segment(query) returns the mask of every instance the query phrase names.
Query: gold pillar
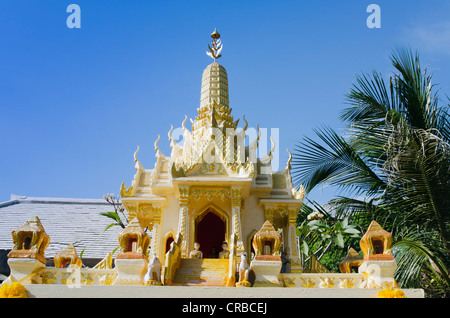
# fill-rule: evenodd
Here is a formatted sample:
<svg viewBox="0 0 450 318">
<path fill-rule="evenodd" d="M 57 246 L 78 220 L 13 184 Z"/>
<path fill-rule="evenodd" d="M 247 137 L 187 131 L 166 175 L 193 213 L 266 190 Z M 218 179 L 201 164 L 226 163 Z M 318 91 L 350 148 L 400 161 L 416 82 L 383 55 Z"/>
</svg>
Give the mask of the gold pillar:
<svg viewBox="0 0 450 318">
<path fill-rule="evenodd" d="M 181 255 L 184 259 L 188 257 L 188 223 L 187 221 L 189 208 L 189 189 L 188 185 L 183 187 L 179 187 L 179 214 L 178 233 L 181 234 L 182 239 L 181 248 Z"/>
<path fill-rule="evenodd" d="M 288 245 L 287 256 L 291 261 L 290 265 L 291 269 L 291 272 L 302 272 L 300 257 L 299 252 L 299 244 L 298 237 L 296 233 L 297 228 L 296 226 L 298 210 L 296 209 L 288 209 Z"/>
<path fill-rule="evenodd" d="M 231 190 L 232 212 L 232 224 L 233 232 L 235 233 L 237 242 L 237 253 L 240 254 L 245 251 L 244 246 L 242 239 L 242 235 L 241 220 L 240 212 L 242 201 L 242 191 L 240 187 L 232 187 Z"/>
<path fill-rule="evenodd" d="M 264 209 L 264 220 L 267 221 L 271 222 L 272 225 L 274 220 L 273 217 L 274 209 L 273 207 L 269 207 L 265 206 Z"/>
<path fill-rule="evenodd" d="M 158 205 L 154 205 L 153 207 L 152 205 L 153 219 L 153 225 L 152 232 L 151 249 L 152 253 L 156 251 L 158 259 L 163 259 L 164 253 L 165 251 L 161 250 L 161 218 L 161 214 L 162 208 Z"/>
</svg>

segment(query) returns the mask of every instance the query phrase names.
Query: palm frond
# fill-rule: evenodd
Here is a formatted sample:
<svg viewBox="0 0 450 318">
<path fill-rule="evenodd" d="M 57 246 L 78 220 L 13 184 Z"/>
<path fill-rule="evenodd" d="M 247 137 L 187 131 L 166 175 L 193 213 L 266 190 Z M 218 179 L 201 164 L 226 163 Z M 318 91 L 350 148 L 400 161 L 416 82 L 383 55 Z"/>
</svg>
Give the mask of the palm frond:
<svg viewBox="0 0 450 318">
<path fill-rule="evenodd" d="M 399 284 L 403 286 L 409 286 L 420 287 L 424 271 L 428 272 L 428 275 L 440 280 L 450 289 L 450 274 L 442 258 L 424 244 L 422 240 L 416 240 L 404 240 L 396 242 L 393 246 L 392 249 L 397 261 L 398 265 L 396 273 L 396 279 Z"/>
<path fill-rule="evenodd" d="M 305 188 L 306 192 L 310 192 L 314 187 L 320 184 L 328 183 L 333 186 L 338 186 L 345 190 L 350 190 L 375 192 L 382 188 L 384 183 L 372 169 L 368 166 L 355 148 L 343 138 L 330 128 L 325 128 L 314 131 L 322 142 L 327 146 L 324 146 L 306 136 L 303 142 L 294 147 L 292 165 L 294 169 L 292 176 L 295 184 L 302 184 Z"/>
<path fill-rule="evenodd" d="M 388 79 L 384 80 L 382 74 L 375 72 L 358 76 L 347 97 L 347 105 L 340 117 L 347 125 L 346 135 L 341 136 L 328 127 L 314 131 L 317 138 L 313 139 L 306 137 L 294 148 L 291 173 L 295 185 L 303 184 L 307 194 L 317 186 L 331 186 L 341 190 L 341 196 L 335 198 L 326 205 L 329 213 L 336 218 L 349 217 L 353 223 L 361 227 L 374 219 L 394 235 L 396 260 L 398 264 L 397 279 L 406 287 L 420 286 L 426 280 L 432 285 L 442 288 L 440 295 L 450 294 L 449 270 L 450 237 L 450 105 L 441 106 L 437 91 L 432 81 L 432 75 L 427 68 L 421 68 L 418 54 L 406 49 L 397 49 L 390 58 L 396 72 Z"/>
<path fill-rule="evenodd" d="M 426 69 L 421 69 L 418 52 L 414 53 L 408 49 L 397 49 L 391 56 L 392 65 L 398 70 L 399 74 L 395 76 L 394 85 L 397 93 L 399 97 L 402 113 L 412 127 L 426 130 L 431 129 L 441 129 L 441 112 L 438 107 L 438 103 L 437 92 L 433 91 L 434 86 L 432 83 L 432 74 Z"/>
<path fill-rule="evenodd" d="M 357 124 L 368 126 L 378 125 L 380 122 L 383 123 L 388 113 L 397 109 L 397 99 L 394 93 L 392 86 L 387 87 L 380 73 L 372 72 L 372 76 L 367 74 L 357 75 L 356 81 L 346 98 L 347 102 L 351 107 L 344 109 L 341 115 L 340 119 L 348 122 L 352 125 Z"/>
<path fill-rule="evenodd" d="M 433 134 L 423 130 L 416 129 L 408 132 L 408 137 L 398 136 L 392 140 L 388 149 L 390 159 L 386 161 L 385 170 L 389 180 L 390 187 L 395 189 L 396 195 L 391 197 L 389 205 L 393 208 L 402 210 L 411 223 L 422 222 L 426 221 L 440 230 L 441 234 L 446 240 L 450 241 L 450 237 L 447 225 L 450 221 L 450 211 L 448 207 L 450 203 L 450 146 L 444 141 Z"/>
</svg>

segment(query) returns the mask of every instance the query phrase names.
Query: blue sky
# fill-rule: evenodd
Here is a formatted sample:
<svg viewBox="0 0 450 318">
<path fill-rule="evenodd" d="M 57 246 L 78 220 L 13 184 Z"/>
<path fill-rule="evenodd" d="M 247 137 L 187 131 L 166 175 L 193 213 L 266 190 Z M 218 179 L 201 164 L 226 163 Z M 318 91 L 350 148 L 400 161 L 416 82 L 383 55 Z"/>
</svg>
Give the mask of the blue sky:
<svg viewBox="0 0 450 318">
<path fill-rule="evenodd" d="M 245 115 L 251 127 L 280 128 L 280 167 L 284 166 L 288 156 L 285 149 L 290 149 L 305 136 L 313 136 L 313 129 L 325 124 L 339 130 L 342 126 L 338 119 L 340 112 L 345 106 L 345 97 L 357 74 L 375 69 L 388 77 L 392 72 L 389 56 L 397 46 L 408 46 L 420 52 L 422 64 L 430 66 L 443 98 L 450 93 L 450 3 L 446 1 L 354 1 L 105 1 L 81 0 L 35 1 L 1 0 L 0 5 L 0 167 L 0 202 L 9 200 L 11 194 L 50 197 L 100 198 L 107 193 L 118 193 L 122 180 L 129 186 L 135 172 L 133 158 L 136 147 L 140 145 L 139 159 L 145 168 L 152 168 L 155 161 L 153 143 L 161 134 L 160 148 L 166 155 L 170 155 L 167 134 L 171 125 L 180 126 L 185 115 L 194 119 L 199 105 L 202 70 L 212 61 L 205 53 L 212 32 L 216 27 L 221 34 L 224 48 L 219 62 L 228 70 L 230 102 L 235 119 Z M 73 2 L 81 7 L 81 29 L 68 29 L 66 7 Z M 368 29 L 366 7 L 373 2 L 381 7 L 381 29 Z M 309 197 L 324 203 L 332 194 L 332 190 L 317 189 Z"/>
</svg>

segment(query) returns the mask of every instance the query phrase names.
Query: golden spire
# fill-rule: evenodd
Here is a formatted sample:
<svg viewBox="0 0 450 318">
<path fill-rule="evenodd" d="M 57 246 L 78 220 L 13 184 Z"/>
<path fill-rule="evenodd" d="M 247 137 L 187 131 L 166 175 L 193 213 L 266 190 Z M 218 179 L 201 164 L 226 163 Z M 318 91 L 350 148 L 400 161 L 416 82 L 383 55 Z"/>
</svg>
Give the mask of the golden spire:
<svg viewBox="0 0 450 318">
<path fill-rule="evenodd" d="M 212 34 L 211 33 L 212 43 L 211 41 L 212 47 L 208 44 L 209 52 L 207 50 L 206 54 L 215 60 L 213 61 L 216 62 L 216 58 L 217 59 L 221 57 L 220 51 L 221 53 L 223 46 L 220 39 L 220 35 L 217 31 L 216 28 Z"/>
</svg>

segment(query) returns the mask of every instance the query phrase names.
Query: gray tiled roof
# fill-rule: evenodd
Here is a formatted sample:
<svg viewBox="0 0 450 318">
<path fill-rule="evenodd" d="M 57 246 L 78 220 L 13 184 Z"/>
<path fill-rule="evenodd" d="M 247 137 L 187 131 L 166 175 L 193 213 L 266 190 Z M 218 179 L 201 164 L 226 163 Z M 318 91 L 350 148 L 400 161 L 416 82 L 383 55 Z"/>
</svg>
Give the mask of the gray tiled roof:
<svg viewBox="0 0 450 318">
<path fill-rule="evenodd" d="M 118 245 L 118 232 L 122 229 L 116 225 L 104 232 L 105 227 L 113 221 L 99 214 L 103 212 L 113 211 L 113 207 L 103 199 L 84 199 L 25 197 L 11 195 L 11 200 L 0 204 L 0 249 L 11 249 L 13 245 L 11 231 L 22 225 L 33 216 L 38 216 L 46 232 L 50 238 L 50 243 L 45 252 L 45 258 L 53 258 L 55 254 L 61 251 L 70 243 L 74 243 L 79 255 L 84 248 L 83 258 L 104 258 L 108 252 L 112 252 Z"/>
</svg>

